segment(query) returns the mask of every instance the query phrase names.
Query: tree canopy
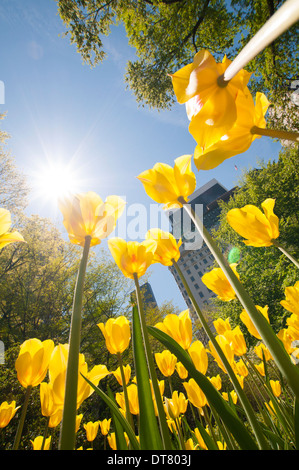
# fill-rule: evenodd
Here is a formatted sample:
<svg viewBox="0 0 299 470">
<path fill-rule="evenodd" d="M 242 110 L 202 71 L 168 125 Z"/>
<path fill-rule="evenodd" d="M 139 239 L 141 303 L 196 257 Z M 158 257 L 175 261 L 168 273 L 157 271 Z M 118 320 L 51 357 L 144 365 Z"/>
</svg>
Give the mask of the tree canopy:
<svg viewBox="0 0 299 470">
<path fill-rule="evenodd" d="M 135 48 L 136 60 L 127 62 L 125 81 L 133 92 L 139 104 L 159 109 L 170 108 L 175 100 L 169 75 L 192 61 L 195 53 L 201 49 L 208 49 L 216 59 L 222 60 L 225 53 L 231 60 L 284 2 L 280 0 L 233 0 L 229 2 L 222 0 L 85 0 L 57 0 L 59 13 L 67 29 L 67 33 L 85 62 L 93 66 L 104 60 L 106 56 L 102 39 L 109 35 L 111 26 L 122 24 L 125 28 L 129 44 Z M 279 110 L 272 114 L 272 120 L 276 121 L 281 115 L 281 107 L 285 107 L 290 100 L 290 83 L 298 77 L 298 27 L 294 25 L 257 56 L 246 68 L 254 73 L 249 84 L 253 92 L 258 91 L 266 93 L 271 102 L 274 98 Z"/>
</svg>

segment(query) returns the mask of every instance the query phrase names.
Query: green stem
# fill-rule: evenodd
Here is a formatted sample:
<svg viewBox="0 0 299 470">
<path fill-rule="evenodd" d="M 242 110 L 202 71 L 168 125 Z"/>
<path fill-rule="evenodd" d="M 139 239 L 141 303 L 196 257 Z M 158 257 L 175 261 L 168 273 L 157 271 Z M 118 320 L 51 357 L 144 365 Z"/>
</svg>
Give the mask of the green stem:
<svg viewBox="0 0 299 470">
<path fill-rule="evenodd" d="M 125 379 L 124 368 L 123 370 L 122 354 L 117 352 L 117 356 L 119 364 L 121 374 L 123 391 L 124 393 L 125 404 L 126 412 L 126 418 L 128 422 L 131 426 L 135 432 L 134 427 L 132 415 L 130 411 L 129 401 L 127 387 Z"/>
<path fill-rule="evenodd" d="M 21 438 L 24 424 L 28 406 L 30 396 L 32 388 L 32 386 L 27 386 L 24 401 L 18 426 L 14 442 L 13 449 L 14 450 L 18 450 L 19 445 Z"/>
<path fill-rule="evenodd" d="M 265 344 L 268 348 L 278 367 L 286 379 L 297 398 L 299 399 L 299 371 L 291 361 L 289 356 L 281 342 L 277 337 L 270 325 L 263 315 L 257 309 L 244 287 L 235 274 L 212 238 L 202 223 L 198 218 L 191 207 L 186 202 L 183 198 L 179 198 L 179 201 L 184 204 L 184 208 L 195 225 L 213 255 L 219 266 L 223 271 L 227 279 L 231 285 L 244 308 L 246 310 L 254 325 L 259 332 Z"/>
<path fill-rule="evenodd" d="M 43 439 L 41 447 L 41 450 L 44 450 L 44 447 L 47 436 L 48 430 L 48 428 L 50 417 L 48 417 L 46 423 L 43 435 Z"/>
<path fill-rule="evenodd" d="M 299 268 L 299 262 L 283 247 L 275 240 L 272 240 L 273 245 L 277 247 L 293 264 L 295 264 L 296 267 Z"/>
<path fill-rule="evenodd" d="M 90 236 L 86 236 L 81 260 L 78 273 L 74 296 L 70 331 L 68 361 L 67 365 L 65 391 L 64 405 L 59 446 L 59 450 L 74 450 L 75 444 L 75 434 L 77 401 L 77 394 L 79 367 L 80 340 L 81 332 L 81 315 L 83 300 L 83 296 L 84 282 L 87 264 L 91 238 Z"/>
<path fill-rule="evenodd" d="M 155 366 L 152 354 L 148 336 L 143 307 L 142 300 L 138 278 L 138 274 L 134 273 L 134 279 L 136 291 L 137 303 L 141 327 L 145 350 L 149 371 L 150 376 L 152 383 L 155 398 L 158 412 L 158 416 L 163 444 L 164 450 L 171 450 L 172 448 L 168 430 L 168 427 L 164 410 L 160 390 L 158 384 L 155 368 Z"/>
<path fill-rule="evenodd" d="M 201 323 L 206 333 L 214 347 L 222 362 L 228 374 L 247 416 L 250 423 L 255 433 L 258 442 L 261 449 L 267 449 L 268 446 L 255 415 L 254 411 L 251 406 L 249 401 L 246 396 L 230 364 L 217 341 L 212 332 L 192 293 L 186 280 L 182 272 L 177 263 L 173 259 L 173 265 L 177 271 L 186 290 Z"/>
<path fill-rule="evenodd" d="M 283 140 L 287 140 L 292 141 L 299 143 L 299 133 L 281 130 L 271 129 L 262 128 L 255 126 L 253 126 L 250 131 L 252 135 L 257 135 L 266 136 Z"/>
</svg>

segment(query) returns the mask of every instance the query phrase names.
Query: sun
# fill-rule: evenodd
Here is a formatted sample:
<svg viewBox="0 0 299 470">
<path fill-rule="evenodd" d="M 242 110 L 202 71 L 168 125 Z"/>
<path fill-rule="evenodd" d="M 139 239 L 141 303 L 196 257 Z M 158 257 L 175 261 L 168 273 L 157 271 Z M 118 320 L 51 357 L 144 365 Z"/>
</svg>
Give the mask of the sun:
<svg viewBox="0 0 299 470">
<path fill-rule="evenodd" d="M 51 200 L 55 202 L 72 194 L 80 192 L 80 187 L 82 184 L 82 174 L 81 178 L 71 165 L 59 162 L 48 162 L 48 164 L 38 169 L 34 172 L 32 184 L 37 197 L 41 197 L 44 199 Z"/>
</svg>

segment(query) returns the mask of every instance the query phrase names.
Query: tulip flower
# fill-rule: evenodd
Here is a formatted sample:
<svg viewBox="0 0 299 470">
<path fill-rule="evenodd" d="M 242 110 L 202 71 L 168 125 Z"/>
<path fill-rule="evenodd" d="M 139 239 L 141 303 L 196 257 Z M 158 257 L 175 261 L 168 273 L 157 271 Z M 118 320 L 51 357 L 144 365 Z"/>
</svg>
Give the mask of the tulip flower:
<svg viewBox="0 0 299 470">
<path fill-rule="evenodd" d="M 117 450 L 116 440 L 116 436 L 114 431 L 112 434 L 111 432 L 111 434 L 107 436 L 107 438 L 109 445 L 112 450 Z"/>
<path fill-rule="evenodd" d="M 11 226 L 11 216 L 9 211 L 3 208 L 0 208 L 0 249 L 1 249 L 5 246 L 11 243 L 18 242 L 23 242 L 25 241 L 22 235 L 18 232 L 17 231 L 9 232 L 9 230 Z"/>
<path fill-rule="evenodd" d="M 282 300 L 280 303 L 285 309 L 299 316 L 299 281 L 297 281 L 294 286 L 290 286 L 285 288 L 285 300 Z"/>
<path fill-rule="evenodd" d="M 203 449 L 206 450 L 208 450 L 207 446 L 206 446 L 205 442 L 200 433 L 198 428 L 195 428 L 194 431 L 195 436 L 199 446 Z"/>
<path fill-rule="evenodd" d="M 60 345 L 56 346 L 52 354 L 49 366 L 49 376 L 52 387 L 54 404 L 59 408 L 63 408 L 65 395 L 65 383 L 68 353 L 69 348 L 68 344 Z M 84 355 L 80 353 L 79 358 L 78 387 L 77 390 L 77 409 L 79 408 L 83 401 L 91 395 L 95 391 L 87 382 L 84 378 L 85 377 L 97 386 L 100 381 L 110 373 L 105 365 L 96 365 L 89 371 Z"/>
<path fill-rule="evenodd" d="M 259 333 L 255 327 L 248 314 L 245 310 L 242 310 L 240 317 L 241 321 L 244 323 L 248 330 L 250 334 L 257 338 L 261 340 L 262 339 Z M 269 322 L 268 311 L 268 306 L 262 307 L 256 305 L 257 310 L 265 317 L 268 322 Z"/>
<path fill-rule="evenodd" d="M 106 436 L 110 430 L 111 418 L 109 420 L 105 419 L 101 421 L 99 421 L 100 427 L 100 428 L 102 435 Z"/>
<path fill-rule="evenodd" d="M 221 389 L 222 385 L 222 383 L 220 375 L 218 374 L 219 375 L 209 378 L 210 381 L 213 385 L 218 391 Z"/>
<path fill-rule="evenodd" d="M 188 402 L 188 401 L 185 396 L 182 392 L 178 393 L 178 391 L 174 391 L 171 399 L 165 398 L 165 406 L 167 413 L 168 414 L 170 418 L 175 419 L 179 417 L 180 415 L 185 413 L 187 408 Z"/>
<path fill-rule="evenodd" d="M 230 343 L 233 353 L 238 356 L 242 356 L 242 355 L 246 354 L 247 350 L 245 339 L 241 330 L 239 326 L 238 326 L 232 330 L 226 331 L 224 335 Z"/>
<path fill-rule="evenodd" d="M 134 279 L 134 274 L 136 274 L 139 278 L 144 275 L 146 271 L 153 262 L 156 248 L 157 245 L 155 241 L 150 239 L 144 241 L 140 243 L 133 241 L 126 242 L 126 241 L 117 237 L 109 239 L 108 244 L 109 249 L 117 265 L 126 278 Z"/>
<path fill-rule="evenodd" d="M 43 444 L 43 450 L 48 450 L 50 449 L 51 441 L 51 436 L 46 439 L 45 438 L 44 446 L 43 443 L 44 439 L 43 436 L 38 436 L 32 441 L 31 439 L 32 447 L 33 445 L 33 450 L 41 450 Z"/>
<path fill-rule="evenodd" d="M 186 391 L 189 400 L 195 407 L 199 408 L 203 408 L 207 403 L 206 397 L 199 386 L 195 381 L 195 380 L 191 378 L 188 382 L 183 382 L 183 385 Z"/>
<path fill-rule="evenodd" d="M 154 256 L 153 262 L 158 262 L 165 266 L 171 266 L 173 263 L 173 259 L 176 263 L 180 257 L 180 253 L 179 249 L 182 243 L 181 239 L 177 242 L 173 235 L 169 233 L 157 228 L 158 229 L 150 229 L 146 234 L 146 239 L 151 239 L 155 240 L 157 244 Z"/>
<path fill-rule="evenodd" d="M 178 374 L 181 379 L 186 379 L 188 376 L 188 372 L 186 368 L 185 368 L 181 362 L 177 362 L 175 366 L 175 368 Z"/>
<path fill-rule="evenodd" d="M 270 361 L 268 360 L 273 359 L 267 347 L 262 343 L 258 344 L 260 345 L 254 347 L 254 350 L 257 355 L 261 360 L 265 359 L 266 361 Z"/>
<path fill-rule="evenodd" d="M 231 227 L 240 235 L 247 239 L 242 241 L 247 245 L 258 247 L 272 246 L 273 242 L 279 235 L 279 219 L 273 212 L 275 200 L 268 197 L 261 205 L 263 209 L 264 213 L 263 213 L 256 207 L 252 205 L 247 205 L 240 209 L 233 209 L 228 212 L 226 218 Z"/>
<path fill-rule="evenodd" d="M 279 381 L 278 380 L 274 381 L 275 380 L 270 380 L 270 384 L 272 391 L 275 396 L 275 397 L 279 397 L 281 394 L 281 386 Z"/>
<path fill-rule="evenodd" d="M 189 64 L 172 75 L 173 88 L 178 101 L 181 104 L 186 103 L 188 117 L 192 121 L 199 117 L 200 121 L 211 127 L 211 134 L 213 130 L 215 135 L 215 139 L 220 138 L 227 130 L 231 128 L 237 118 L 236 97 L 239 91 L 245 90 L 251 74 L 242 69 L 224 87 L 220 79 L 231 62 L 225 55 L 221 63 L 217 63 L 211 54 L 205 50 L 201 50 L 195 56 L 192 64 Z"/>
<path fill-rule="evenodd" d="M 13 401 L 9 403 L 5 401 L 1 403 L 0 408 L 0 428 L 4 428 L 5 427 L 10 423 L 11 419 L 15 416 L 16 412 L 20 407 L 21 406 L 16 407 L 16 403 L 17 402 Z"/>
<path fill-rule="evenodd" d="M 155 353 L 155 359 L 158 367 L 161 372 L 165 377 L 169 377 L 174 373 L 175 367 L 177 360 L 176 356 L 173 354 L 168 350 L 165 350 L 161 353 Z"/>
<path fill-rule="evenodd" d="M 246 377 L 248 374 L 249 373 L 247 368 L 243 361 L 241 360 L 237 362 L 235 362 L 234 366 L 237 373 L 243 377 Z"/>
<path fill-rule="evenodd" d="M 205 374 L 207 370 L 208 366 L 208 356 L 205 348 L 201 341 L 197 340 L 191 344 L 191 345 L 188 350 L 188 352 L 196 369 L 203 374 Z"/>
<path fill-rule="evenodd" d="M 30 386 L 34 387 L 40 384 L 45 378 L 48 368 L 51 355 L 54 348 L 54 344 L 52 340 L 46 340 L 42 342 L 38 339 L 33 338 L 25 341 L 21 345 L 19 354 L 15 364 L 18 379 L 22 386 L 26 388 Z"/>
<path fill-rule="evenodd" d="M 227 318 L 224 320 L 221 318 L 219 318 L 213 322 L 213 324 L 216 330 L 219 335 L 224 334 L 225 334 L 226 331 L 231 330 L 231 327 L 229 322 L 229 318 Z"/>
<path fill-rule="evenodd" d="M 175 160 L 175 163 L 173 169 L 170 165 L 162 163 L 156 163 L 152 169 L 142 172 L 137 178 L 143 183 L 146 193 L 155 201 L 164 205 L 164 209 L 168 210 L 175 208 L 182 207 L 182 204 L 179 200 L 180 197 L 184 198 L 187 202 L 189 196 L 193 193 L 196 187 L 196 179 L 194 174 L 191 169 L 191 155 L 183 155 Z"/>
<path fill-rule="evenodd" d="M 192 324 L 188 309 L 183 311 L 178 315 L 174 314 L 170 314 L 165 317 L 163 321 L 156 324 L 155 327 L 159 329 L 164 332 L 170 336 L 185 350 L 189 348 L 192 340 Z"/>
<path fill-rule="evenodd" d="M 125 379 L 125 383 L 128 384 L 129 381 L 131 376 L 131 368 L 129 364 L 127 364 L 127 365 L 123 367 Z M 114 371 L 111 373 L 114 375 L 118 382 L 121 386 L 123 385 L 122 381 L 121 368 L 119 367 Z"/>
<path fill-rule="evenodd" d="M 210 170 L 220 165 L 223 161 L 236 155 L 246 152 L 254 140 L 262 136 L 254 133 L 256 127 L 262 129 L 266 127 L 266 121 L 264 117 L 268 109 L 269 103 L 265 95 L 261 93 L 256 93 L 256 102 L 255 106 L 251 94 L 247 91 L 246 93 L 238 91 L 236 99 L 237 118 L 233 126 L 229 129 L 216 142 L 214 138 L 209 140 L 202 130 L 202 125 L 195 119 L 190 122 L 189 130 L 197 143 L 194 153 L 194 162 L 198 170 Z"/>
<path fill-rule="evenodd" d="M 216 335 L 216 340 L 224 354 L 230 365 L 234 364 L 233 363 L 234 358 L 234 354 L 229 342 L 225 336 L 223 335 L 218 335 L 217 337 Z M 223 371 L 223 372 L 227 373 L 226 369 L 216 349 L 211 341 L 209 341 L 209 346 L 210 352 L 214 358 L 218 365 Z"/>
<path fill-rule="evenodd" d="M 60 201 L 59 207 L 63 215 L 63 222 L 69 236 L 71 243 L 84 246 L 86 236 L 91 237 L 90 246 L 94 246 L 100 244 L 102 239 L 106 238 L 112 233 L 115 228 L 117 220 L 123 212 L 125 202 L 117 196 L 108 196 L 105 202 L 95 193 L 91 191 L 90 192 L 78 194 Z"/>
<path fill-rule="evenodd" d="M 129 405 L 130 413 L 134 415 L 138 415 L 139 413 L 138 391 L 137 386 L 136 384 L 132 384 L 127 387 Z M 120 407 L 125 411 L 126 411 L 125 400 L 124 394 L 125 393 L 121 392 L 120 393 L 116 393 L 116 400 Z"/>
<path fill-rule="evenodd" d="M 116 318 L 111 318 L 105 323 L 100 323 L 97 325 L 100 329 L 105 339 L 107 348 L 110 353 L 113 354 L 123 353 L 128 346 L 131 338 L 130 324 L 128 319 L 124 316 L 120 316 Z"/>
<path fill-rule="evenodd" d="M 86 437 L 89 442 L 93 442 L 95 439 L 97 435 L 100 423 L 100 421 L 92 422 L 91 421 L 83 425 L 84 428 L 86 432 Z"/>
<path fill-rule="evenodd" d="M 205 273 L 201 279 L 204 284 L 217 295 L 223 301 L 228 301 L 233 300 L 236 296 L 235 292 L 230 284 L 221 268 L 214 268 L 209 272 Z M 233 263 L 229 265 L 239 280 L 239 276 L 236 270 L 237 263 Z"/>
<path fill-rule="evenodd" d="M 255 365 L 255 367 L 262 376 L 265 376 L 265 369 L 264 362 L 260 362 L 260 363 Z"/>
</svg>

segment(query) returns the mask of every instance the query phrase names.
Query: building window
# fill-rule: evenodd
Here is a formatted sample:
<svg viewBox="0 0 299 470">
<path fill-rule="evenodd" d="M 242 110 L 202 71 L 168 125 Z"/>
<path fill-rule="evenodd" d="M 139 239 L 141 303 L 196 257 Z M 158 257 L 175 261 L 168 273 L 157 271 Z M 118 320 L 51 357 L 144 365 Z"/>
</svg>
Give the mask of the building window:
<svg viewBox="0 0 299 470">
<path fill-rule="evenodd" d="M 204 296 L 204 295 L 200 290 L 199 295 L 202 299 Z"/>
<path fill-rule="evenodd" d="M 189 268 L 186 272 L 188 272 L 186 273 L 190 275 L 191 273 L 190 269 Z"/>
<path fill-rule="evenodd" d="M 203 263 L 206 264 L 207 264 L 207 260 L 205 259 L 203 259 Z"/>
<path fill-rule="evenodd" d="M 194 267 L 197 271 L 199 268 L 197 264 L 195 264 Z"/>
<path fill-rule="evenodd" d="M 194 276 L 191 276 L 190 278 L 193 283 L 195 280 Z"/>
<path fill-rule="evenodd" d="M 194 287 L 197 289 L 199 289 L 199 285 L 197 284 L 198 283 L 194 284 Z"/>
</svg>

